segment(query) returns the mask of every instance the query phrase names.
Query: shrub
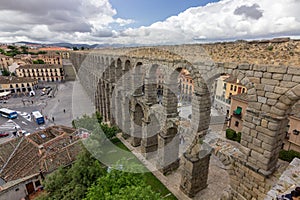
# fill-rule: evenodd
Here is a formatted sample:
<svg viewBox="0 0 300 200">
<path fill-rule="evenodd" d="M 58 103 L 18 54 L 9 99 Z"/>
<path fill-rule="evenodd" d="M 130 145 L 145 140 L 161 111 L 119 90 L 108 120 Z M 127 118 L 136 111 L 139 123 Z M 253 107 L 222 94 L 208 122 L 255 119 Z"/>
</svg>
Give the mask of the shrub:
<svg viewBox="0 0 300 200">
<path fill-rule="evenodd" d="M 226 129 L 226 138 L 230 140 L 236 141 L 240 143 L 241 139 L 241 132 L 235 133 L 237 132 L 231 129 Z"/>
<path fill-rule="evenodd" d="M 270 51 L 272 51 L 273 50 L 273 46 L 271 45 L 266 48 Z"/>
<path fill-rule="evenodd" d="M 291 162 L 295 157 L 299 158 L 300 160 L 300 153 L 293 150 L 281 150 L 279 153 L 279 158 L 285 161 Z"/>
<path fill-rule="evenodd" d="M 231 140 L 235 140 L 234 139 L 236 136 L 237 135 L 235 131 L 231 129 L 226 129 L 226 138 Z"/>
</svg>

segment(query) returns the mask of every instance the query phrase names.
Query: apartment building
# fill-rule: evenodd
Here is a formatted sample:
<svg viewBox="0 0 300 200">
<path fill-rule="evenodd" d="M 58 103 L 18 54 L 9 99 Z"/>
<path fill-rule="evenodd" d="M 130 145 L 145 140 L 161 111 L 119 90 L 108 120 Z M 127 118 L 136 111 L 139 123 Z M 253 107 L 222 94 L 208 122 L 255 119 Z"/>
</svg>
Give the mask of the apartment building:
<svg viewBox="0 0 300 200">
<path fill-rule="evenodd" d="M 54 52 L 49 52 L 51 53 L 43 54 L 39 54 L 34 58 L 32 59 L 35 60 L 43 60 L 45 64 L 54 65 L 62 65 L 62 60 L 61 55 Z"/>
<path fill-rule="evenodd" d="M 229 122 L 228 127 L 233 130 L 237 132 L 241 132 L 243 127 L 243 122 L 246 112 L 246 110 L 248 106 L 248 100 L 247 95 L 246 93 L 243 93 L 239 94 L 231 96 L 231 102 L 229 114 Z"/>
<path fill-rule="evenodd" d="M 243 86 L 238 79 L 230 75 L 223 75 L 216 79 L 216 89 L 215 96 L 214 107 L 221 112 L 228 115 L 229 111 L 230 111 L 231 97 L 238 94 L 246 93 L 247 91 L 246 87 Z"/>
<path fill-rule="evenodd" d="M 0 92 L 21 93 L 27 93 L 33 90 L 37 87 L 38 81 L 32 78 L 26 77 L 21 77 L 9 76 L 11 77 L 5 76 L 0 76 Z"/>
<path fill-rule="evenodd" d="M 62 65 L 52 64 L 33 64 L 31 65 L 23 65 L 16 69 L 16 75 L 19 77 L 28 77 L 33 78 L 39 81 L 55 82 L 58 81 L 58 82 L 63 81 L 65 80 L 65 76 L 64 71 Z"/>
<path fill-rule="evenodd" d="M 190 74 L 187 70 L 183 69 L 180 73 L 179 78 L 179 83 L 180 97 L 180 101 L 187 102 L 191 102 L 193 93 L 194 91 L 194 83 L 192 78 Z"/>
</svg>

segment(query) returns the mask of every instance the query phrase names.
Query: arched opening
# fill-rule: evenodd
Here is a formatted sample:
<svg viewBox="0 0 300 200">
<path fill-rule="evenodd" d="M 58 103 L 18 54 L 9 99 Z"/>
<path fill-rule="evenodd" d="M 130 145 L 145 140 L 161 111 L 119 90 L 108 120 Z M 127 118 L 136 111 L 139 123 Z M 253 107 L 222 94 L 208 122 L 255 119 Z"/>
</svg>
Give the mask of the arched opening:
<svg viewBox="0 0 300 200">
<path fill-rule="evenodd" d="M 136 104 L 132 113 L 132 118 L 131 129 L 132 133 L 131 131 L 132 140 L 131 145 L 135 147 L 140 145 L 141 144 L 142 134 L 142 125 L 144 117 L 144 113 L 141 105 L 140 104 Z"/>
</svg>

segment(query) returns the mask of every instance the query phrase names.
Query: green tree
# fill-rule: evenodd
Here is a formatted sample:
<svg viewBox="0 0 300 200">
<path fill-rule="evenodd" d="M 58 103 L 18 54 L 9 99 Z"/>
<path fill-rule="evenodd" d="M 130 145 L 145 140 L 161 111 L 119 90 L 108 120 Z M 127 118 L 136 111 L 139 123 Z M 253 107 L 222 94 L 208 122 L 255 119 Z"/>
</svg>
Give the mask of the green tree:
<svg viewBox="0 0 300 200">
<path fill-rule="evenodd" d="M 37 55 L 38 54 L 47 54 L 47 52 L 45 51 L 38 51 Z"/>
<path fill-rule="evenodd" d="M 43 184 L 44 184 L 47 195 L 42 195 L 40 200 L 57 199 L 62 200 L 83 199 L 87 190 L 98 178 L 106 173 L 105 167 L 102 166 L 99 161 L 94 158 L 87 150 L 83 148 L 82 152 L 78 155 L 77 159 L 73 165 L 69 168 L 61 168 L 51 174 L 47 176 Z"/>
<path fill-rule="evenodd" d="M 39 59 L 37 60 L 33 60 L 33 64 L 45 64 L 45 62 L 43 60 Z"/>
<path fill-rule="evenodd" d="M 116 126 L 110 126 L 102 122 L 102 116 L 98 113 L 100 112 L 96 112 L 96 113 L 91 116 L 92 117 L 85 115 L 81 118 L 73 121 L 72 124 L 74 128 L 83 128 L 93 132 L 95 131 L 99 132 L 100 131 L 99 128 L 100 127 L 108 139 L 111 139 L 115 137 L 119 130 Z"/>
<path fill-rule="evenodd" d="M 114 169 L 102 177 L 99 177 L 96 183 L 91 186 L 88 190 L 85 200 L 113 200 L 117 199 L 124 200 L 138 199 L 149 200 L 156 200 L 161 199 L 160 194 L 153 191 L 150 186 L 146 184 L 143 174 L 139 173 L 130 173 Z"/>
<path fill-rule="evenodd" d="M 24 54 L 28 54 L 28 47 L 26 46 L 21 46 L 22 52 Z"/>
<path fill-rule="evenodd" d="M 5 76 L 9 76 L 10 74 L 10 73 L 7 69 L 3 69 L 2 71 L 2 75 Z"/>
</svg>

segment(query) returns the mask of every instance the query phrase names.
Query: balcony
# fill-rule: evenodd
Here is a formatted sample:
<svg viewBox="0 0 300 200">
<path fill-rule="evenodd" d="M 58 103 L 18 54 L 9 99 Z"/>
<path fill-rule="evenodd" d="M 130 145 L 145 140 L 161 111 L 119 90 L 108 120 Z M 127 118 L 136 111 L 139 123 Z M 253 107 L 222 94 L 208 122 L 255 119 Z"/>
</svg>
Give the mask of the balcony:
<svg viewBox="0 0 300 200">
<path fill-rule="evenodd" d="M 237 109 L 233 111 L 233 116 L 240 119 L 242 118 L 242 108 L 241 107 L 237 107 Z"/>
</svg>

